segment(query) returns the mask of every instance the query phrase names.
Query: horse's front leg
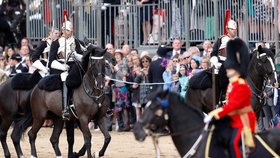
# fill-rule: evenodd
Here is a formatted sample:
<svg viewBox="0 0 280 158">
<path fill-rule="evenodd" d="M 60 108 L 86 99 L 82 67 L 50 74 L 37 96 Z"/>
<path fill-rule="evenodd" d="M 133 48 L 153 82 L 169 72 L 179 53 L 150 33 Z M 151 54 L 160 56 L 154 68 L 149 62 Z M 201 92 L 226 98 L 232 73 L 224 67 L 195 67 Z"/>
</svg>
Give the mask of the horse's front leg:
<svg viewBox="0 0 280 158">
<path fill-rule="evenodd" d="M 80 117 L 79 119 L 80 123 L 80 127 L 83 134 L 84 140 L 84 146 L 87 151 L 87 156 L 88 158 L 92 158 L 91 149 L 91 136 L 92 138 L 88 125 L 89 122 L 87 117 Z"/>
<path fill-rule="evenodd" d="M 104 156 L 106 150 L 111 140 L 111 137 L 108 131 L 107 123 L 106 120 L 106 116 L 104 116 L 99 118 L 98 118 L 97 122 L 100 129 L 103 134 L 104 138 L 104 143 L 102 149 L 99 151 L 98 156 L 100 157 Z"/>
<path fill-rule="evenodd" d="M 57 157 L 61 157 L 61 152 L 59 148 L 59 138 L 61 133 L 63 129 L 63 127 L 64 121 L 60 118 L 57 117 L 53 119 L 54 126 L 52 134 L 50 140 L 51 143 Z"/>
</svg>

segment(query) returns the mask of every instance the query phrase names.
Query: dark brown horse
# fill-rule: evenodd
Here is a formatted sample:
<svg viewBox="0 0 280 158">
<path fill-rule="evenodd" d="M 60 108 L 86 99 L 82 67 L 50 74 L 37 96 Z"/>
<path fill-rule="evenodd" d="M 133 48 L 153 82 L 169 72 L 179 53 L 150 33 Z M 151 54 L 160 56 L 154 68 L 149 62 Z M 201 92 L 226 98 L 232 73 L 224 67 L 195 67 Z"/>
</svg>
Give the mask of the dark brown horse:
<svg viewBox="0 0 280 158">
<path fill-rule="evenodd" d="M 108 101 L 103 92 L 105 71 L 105 59 L 109 60 L 110 63 L 115 61 L 112 55 L 105 50 L 89 45 L 87 53 L 83 56 L 83 61 L 80 65 L 85 73 L 81 78 L 82 82 L 79 88 L 73 89 L 72 100 L 76 114 L 71 115 L 73 120 L 77 119 L 73 116 L 76 115 L 79 125 L 84 137 L 84 145 L 77 155 L 73 153 L 74 135 L 74 127 L 71 121 L 67 123 L 67 139 L 69 146 L 68 152 L 68 157 L 77 157 L 84 154 L 87 150 L 87 156 L 92 158 L 91 149 L 91 134 L 87 124 L 93 119 L 97 120 L 98 125 L 105 138 L 104 144 L 101 150 L 97 153 L 99 156 L 103 156 L 111 138 L 106 125 L 106 113 Z M 32 126 L 28 133 L 31 146 L 31 157 L 37 157 L 37 154 L 35 144 L 35 140 L 38 132 L 42 126 L 46 118 L 50 118 L 53 119 L 54 125 L 53 132 L 50 139 L 55 152 L 56 156 L 60 158 L 61 154 L 58 144 L 59 142 L 59 137 L 62 131 L 64 122 L 61 117 L 62 105 L 61 95 L 61 90 L 52 91 L 48 91 L 40 89 L 36 85 L 31 94 L 31 104 L 33 121 Z"/>
<path fill-rule="evenodd" d="M 257 115 L 258 116 L 260 115 L 259 114 L 262 109 L 263 104 L 264 94 L 263 92 L 266 85 L 268 84 L 274 87 L 278 87 L 278 82 L 274 64 L 274 54 L 268 49 L 259 47 L 258 50 L 255 50 L 252 55 L 250 63 L 248 69 L 248 75 L 246 79 L 248 83 L 250 86 L 252 94 L 251 101 L 253 107 Z M 190 87 L 187 91 L 186 96 L 187 100 L 194 105 L 196 105 L 205 112 L 207 113 L 212 110 L 213 110 L 212 95 L 212 88 L 209 88 L 205 90 L 197 89 L 193 89 Z"/>
<path fill-rule="evenodd" d="M 204 116 L 201 110 L 196 107 L 191 105 L 178 94 L 166 91 L 164 92 L 159 92 L 147 103 L 146 108 L 143 114 L 135 125 L 133 130 L 136 140 L 141 141 L 145 140 L 146 136 L 150 134 L 156 136 L 155 132 L 167 126 L 170 131 L 170 135 L 181 157 L 191 157 L 196 158 L 209 157 L 222 158 L 228 157 L 227 153 L 225 152 L 230 141 L 229 140 L 232 130 L 229 126 L 229 120 L 221 124 L 216 124 L 216 129 L 220 128 L 219 131 L 214 129 L 212 140 L 213 144 L 210 145 L 210 156 L 206 156 L 207 152 L 206 148 L 208 140 L 209 128 L 204 124 L 203 120 Z M 272 129 L 265 132 L 258 134 L 276 154 L 280 155 L 280 129 Z M 272 154 L 260 148 L 262 148 L 258 141 L 256 141 L 256 149 L 250 153 L 249 157 L 256 158 L 263 158 Z M 221 121 L 214 121 L 218 123 Z M 277 157 L 276 155 L 271 157 Z"/>
<path fill-rule="evenodd" d="M 20 139 L 23 132 L 28 126 L 20 126 L 20 121 L 24 116 L 30 112 L 30 94 L 34 86 L 38 83 L 41 78 L 40 74 L 36 70 L 33 74 L 21 73 L 23 74 L 18 74 L 12 78 L 10 78 L 4 82 L 0 86 L 0 138 L 5 157 L 7 158 L 11 157 L 6 141 L 7 136 L 7 132 L 10 127 L 12 123 L 14 123 L 11 137 L 18 157 L 22 157 L 23 155 L 20 145 Z"/>
</svg>

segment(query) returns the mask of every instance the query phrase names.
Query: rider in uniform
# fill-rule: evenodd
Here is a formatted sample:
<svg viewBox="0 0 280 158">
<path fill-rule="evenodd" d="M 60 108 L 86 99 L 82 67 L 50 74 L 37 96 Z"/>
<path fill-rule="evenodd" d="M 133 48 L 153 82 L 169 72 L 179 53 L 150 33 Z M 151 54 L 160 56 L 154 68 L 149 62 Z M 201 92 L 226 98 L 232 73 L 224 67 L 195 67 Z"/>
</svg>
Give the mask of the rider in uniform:
<svg viewBox="0 0 280 158">
<path fill-rule="evenodd" d="M 226 71 L 227 76 L 230 82 L 227 88 L 226 99 L 226 103 L 221 107 L 210 112 L 208 116 L 205 118 L 205 122 L 209 122 L 212 118 L 219 119 L 228 115 L 231 119 L 231 127 L 233 128 L 233 132 L 231 138 L 230 145 L 229 149 L 230 157 L 241 158 L 241 153 L 239 147 L 240 141 L 243 133 L 245 146 L 250 147 L 255 147 L 252 134 L 256 132 L 256 117 L 254 112 L 251 106 L 251 93 L 250 88 L 248 84 L 245 79 L 247 75 L 247 69 L 249 62 L 249 50 L 245 43 L 239 38 L 234 38 L 236 39 L 229 40 L 226 48 L 227 58 L 224 64 Z"/>
<path fill-rule="evenodd" d="M 33 63 L 32 66 L 37 69 L 40 70 L 39 72 L 42 77 L 43 77 L 48 74 L 48 68 L 44 66 L 46 65 L 45 63 L 43 64 L 41 60 L 40 60 L 42 56 L 46 56 L 45 57 L 43 61 L 47 62 L 48 61 L 48 57 L 47 55 L 50 51 L 50 47 L 52 42 L 57 40 L 59 36 L 59 30 L 55 28 L 52 28 L 49 33 L 49 36 L 45 38 L 43 38 L 36 49 L 34 53 L 33 53 L 31 58 Z"/>
<path fill-rule="evenodd" d="M 216 57 L 218 58 L 218 64 L 216 63 L 211 63 L 218 69 L 219 69 L 218 77 L 218 81 L 216 85 L 217 85 L 216 90 L 216 94 L 217 94 L 216 98 L 217 104 L 219 101 L 223 101 L 223 93 L 224 95 L 229 81 L 228 80 L 224 67 L 222 63 L 226 60 L 227 55 L 225 50 L 226 48 L 227 42 L 231 39 L 232 39 L 236 38 L 237 34 L 237 25 L 235 21 L 231 20 L 229 20 L 226 26 L 227 32 L 227 34 L 225 35 L 220 36 L 216 42 L 215 42 L 212 53 L 211 54 L 211 58 Z M 216 66 L 219 65 L 221 66 Z"/>
<path fill-rule="evenodd" d="M 83 52 L 80 44 L 78 39 L 75 39 L 73 35 L 73 26 L 71 22 L 69 21 L 65 21 L 62 26 L 62 36 L 57 40 L 52 42 L 50 49 L 49 61 L 48 66 L 50 69 L 50 74 L 60 74 L 62 82 L 63 82 L 63 99 L 62 97 L 63 105 L 62 118 L 65 119 L 69 119 L 70 115 L 67 104 L 68 102 L 67 97 L 68 99 L 68 89 L 65 82 L 68 74 L 68 70 L 75 64 L 75 59 L 81 61 Z"/>
</svg>

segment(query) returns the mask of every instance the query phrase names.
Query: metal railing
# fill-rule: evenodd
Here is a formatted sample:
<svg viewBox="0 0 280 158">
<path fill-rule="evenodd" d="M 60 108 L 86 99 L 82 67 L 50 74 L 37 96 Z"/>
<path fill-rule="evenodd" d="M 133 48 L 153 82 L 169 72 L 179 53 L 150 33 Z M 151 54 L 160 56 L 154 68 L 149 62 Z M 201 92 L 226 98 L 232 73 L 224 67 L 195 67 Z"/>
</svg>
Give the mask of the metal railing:
<svg viewBox="0 0 280 158">
<path fill-rule="evenodd" d="M 224 29 L 225 13 L 227 9 L 231 11 L 231 19 L 237 21 L 238 25 L 238 36 L 248 42 L 255 42 L 262 41 L 274 44 L 278 47 L 279 34 L 278 27 L 278 0 L 272 0 L 186 0 L 159 0 L 153 3 L 139 5 L 136 0 L 125 1 L 120 4 L 107 4 L 100 0 L 27 0 L 27 34 L 31 41 L 39 40 L 45 37 L 52 26 L 60 28 L 63 9 L 67 9 L 69 14 L 75 13 L 71 19 L 74 22 L 75 36 L 81 39 L 87 37 L 103 47 L 107 43 L 113 43 L 117 49 L 123 44 L 128 44 L 132 47 L 136 48 L 146 43 L 150 47 L 160 44 L 170 43 L 173 39 L 178 38 L 182 39 L 188 47 L 192 43 L 197 43 L 202 42 L 207 39 L 211 40 L 215 40 L 224 33 Z"/>
</svg>

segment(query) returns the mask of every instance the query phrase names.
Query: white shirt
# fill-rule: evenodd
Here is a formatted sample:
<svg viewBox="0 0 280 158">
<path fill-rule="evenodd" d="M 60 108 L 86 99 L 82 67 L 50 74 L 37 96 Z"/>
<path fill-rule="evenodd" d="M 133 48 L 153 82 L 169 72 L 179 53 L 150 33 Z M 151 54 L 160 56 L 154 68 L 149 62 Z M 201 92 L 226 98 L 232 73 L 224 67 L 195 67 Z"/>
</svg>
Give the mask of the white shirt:
<svg viewBox="0 0 280 158">
<path fill-rule="evenodd" d="M 172 57 L 174 57 L 178 52 L 179 56 L 181 54 L 181 50 L 180 49 L 176 51 L 176 50 L 173 49 L 172 53 Z"/>
</svg>

